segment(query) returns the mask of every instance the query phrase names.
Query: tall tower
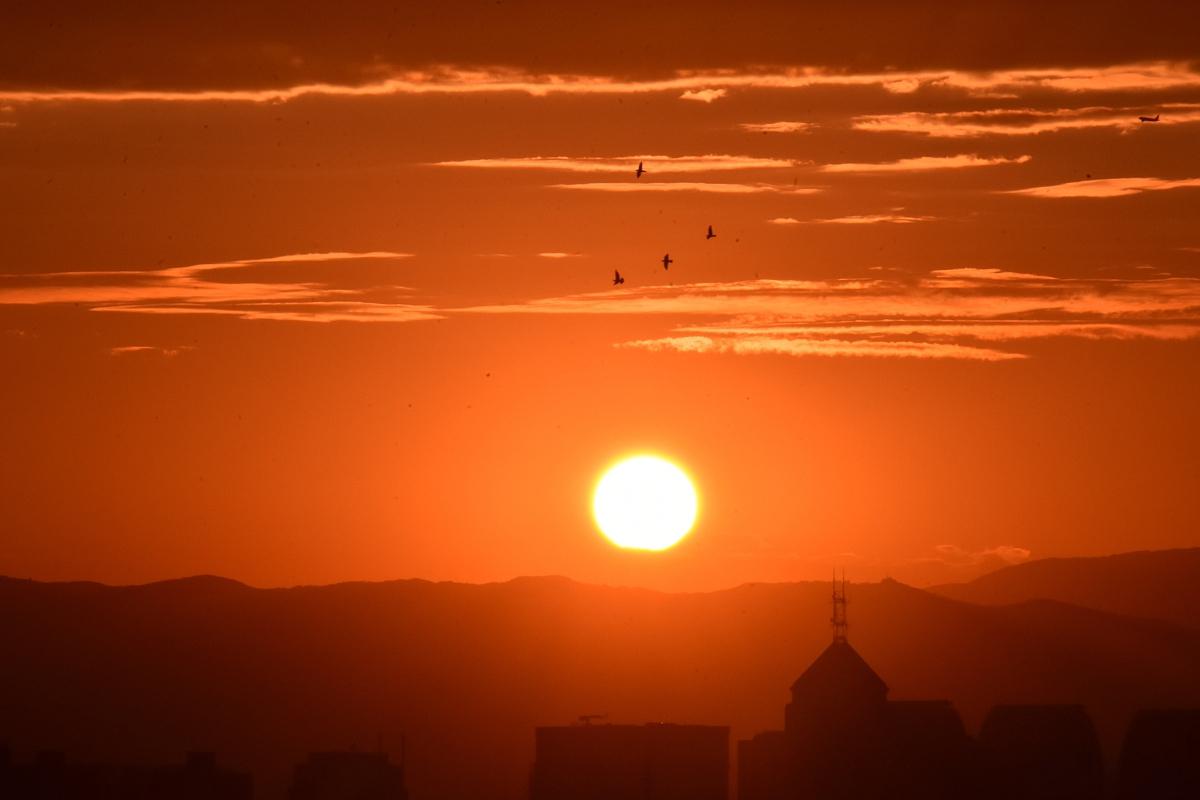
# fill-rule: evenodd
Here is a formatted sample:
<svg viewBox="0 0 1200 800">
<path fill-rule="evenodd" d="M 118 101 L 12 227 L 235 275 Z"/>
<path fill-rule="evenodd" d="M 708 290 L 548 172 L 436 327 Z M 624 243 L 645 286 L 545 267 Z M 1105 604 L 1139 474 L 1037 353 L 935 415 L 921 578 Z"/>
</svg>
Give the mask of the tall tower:
<svg viewBox="0 0 1200 800">
<path fill-rule="evenodd" d="M 832 610 L 831 623 L 833 634 L 833 643 L 845 643 L 847 639 L 846 598 L 846 582 L 844 570 L 840 585 L 835 570 L 832 583 Z"/>
<path fill-rule="evenodd" d="M 863 732 L 879 724 L 887 702 L 888 687 L 847 641 L 846 594 L 847 583 L 844 574 L 839 581 L 835 573 L 832 583 L 832 614 L 830 618 L 833 641 L 791 686 L 792 700 L 785 709 L 785 732 L 811 742 L 837 743 L 840 748 Z"/>
</svg>

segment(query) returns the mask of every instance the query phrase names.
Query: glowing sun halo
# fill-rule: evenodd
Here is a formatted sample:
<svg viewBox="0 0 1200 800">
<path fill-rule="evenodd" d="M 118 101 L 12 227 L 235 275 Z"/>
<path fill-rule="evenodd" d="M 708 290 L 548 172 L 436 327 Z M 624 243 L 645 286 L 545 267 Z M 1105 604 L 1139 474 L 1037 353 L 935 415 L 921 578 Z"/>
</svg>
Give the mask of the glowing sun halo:
<svg viewBox="0 0 1200 800">
<path fill-rule="evenodd" d="M 607 470 L 597 485 L 593 497 L 593 514 L 599 529 L 610 541 L 622 548 L 658 551 L 671 547 L 686 535 L 694 524 L 698 503 L 696 491 L 689 478 L 680 468 L 666 460 L 653 455 L 639 455 L 622 460 Z"/>
</svg>

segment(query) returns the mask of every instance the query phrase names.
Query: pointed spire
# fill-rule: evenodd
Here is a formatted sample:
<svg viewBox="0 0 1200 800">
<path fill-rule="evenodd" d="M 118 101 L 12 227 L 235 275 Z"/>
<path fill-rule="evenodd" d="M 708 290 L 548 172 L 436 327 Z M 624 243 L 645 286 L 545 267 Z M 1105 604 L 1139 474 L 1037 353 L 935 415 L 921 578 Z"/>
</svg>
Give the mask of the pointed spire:
<svg viewBox="0 0 1200 800">
<path fill-rule="evenodd" d="M 846 616 L 846 582 L 844 569 L 840 585 L 839 584 L 835 569 L 832 584 L 832 602 L 833 610 L 831 621 L 833 632 L 833 642 L 842 643 L 846 642 L 848 626 Z"/>
</svg>

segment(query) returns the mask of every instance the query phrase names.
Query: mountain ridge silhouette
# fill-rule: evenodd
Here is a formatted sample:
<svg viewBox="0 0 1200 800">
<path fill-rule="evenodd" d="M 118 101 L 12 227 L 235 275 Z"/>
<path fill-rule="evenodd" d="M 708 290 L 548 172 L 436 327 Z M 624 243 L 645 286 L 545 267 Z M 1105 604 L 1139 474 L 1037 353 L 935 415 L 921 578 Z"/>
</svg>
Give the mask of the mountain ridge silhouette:
<svg viewBox="0 0 1200 800">
<path fill-rule="evenodd" d="M 535 725 L 568 724 L 582 714 L 607 713 L 612 722 L 662 721 L 731 725 L 736 739 L 781 726 L 789 686 L 830 642 L 828 582 L 746 584 L 721 591 L 679 594 L 636 588 L 595 586 L 552 575 L 483 585 L 413 580 L 258 589 L 227 579 L 198 576 L 131 587 L 0 579 L 0 637 L 9 656 L 0 662 L 0 737 L 19 754 L 42 748 L 64 749 L 72 759 L 171 761 L 187 750 L 216 749 L 222 762 L 255 771 L 261 798 L 281 798 L 292 766 L 311 750 L 374 747 L 378 736 L 395 753 L 405 736 L 410 789 L 415 797 L 525 797 Z M 892 581 L 849 586 L 849 641 L 890 686 L 894 699 L 951 699 L 974 731 L 989 708 L 998 703 L 1083 703 L 1092 712 L 1112 763 L 1127 721 L 1139 707 L 1200 706 L 1200 631 L 1160 620 L 1133 618 L 1047 599 L 1011 605 L 977 605 Z"/>
<path fill-rule="evenodd" d="M 1182 626 L 1200 629 L 1200 548 L 1181 548 L 1166 550 L 1146 550 L 1095 557 L 1045 558 L 1005 567 L 967 582 L 928 587 L 928 591 L 950 598 L 985 605 L 1000 605 L 1038 599 L 1057 600 L 1079 606 L 1099 609 L 1127 616 L 1166 620 Z"/>
</svg>

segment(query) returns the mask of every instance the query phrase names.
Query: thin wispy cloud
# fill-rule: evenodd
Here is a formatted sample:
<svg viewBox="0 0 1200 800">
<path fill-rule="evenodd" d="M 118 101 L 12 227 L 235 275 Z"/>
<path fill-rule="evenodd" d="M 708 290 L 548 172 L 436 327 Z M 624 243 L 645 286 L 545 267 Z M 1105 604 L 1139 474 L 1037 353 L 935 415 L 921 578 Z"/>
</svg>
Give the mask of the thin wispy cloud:
<svg viewBox="0 0 1200 800">
<path fill-rule="evenodd" d="M 840 163 L 820 165 L 819 170 L 825 172 L 848 173 L 910 172 L 994 166 L 999 165 L 1024 164 L 1031 160 L 1031 156 L 1027 155 L 1012 157 L 982 157 L 971 153 L 951 156 L 927 156 L 908 158 L 888 162 L 868 163 Z"/>
<path fill-rule="evenodd" d="M 920 556 L 911 559 L 914 563 L 935 562 L 954 567 L 974 567 L 992 562 L 999 566 L 1007 566 L 1027 561 L 1032 555 L 1031 549 L 1013 545 L 1000 545 L 976 549 L 969 549 L 953 544 L 942 544 L 934 547 L 931 555 Z"/>
<path fill-rule="evenodd" d="M 15 89 L 0 91 L 0 102 L 15 104 L 50 102 L 126 103 L 133 102 L 226 102 L 279 103 L 312 96 L 363 97 L 439 94 L 487 94 L 510 93 L 541 97 L 556 95 L 630 95 L 659 93 L 690 94 L 699 99 L 717 96 L 709 93 L 739 90 L 793 90 L 825 86 L 874 87 L 891 94 L 907 94 L 926 88 L 957 91 L 969 95 L 983 96 L 1032 90 L 1073 94 L 1092 92 L 1147 92 L 1200 87 L 1200 75 L 1184 63 L 1161 61 L 1093 68 L 1049 68 L 1002 70 L 986 73 L 940 70 L 851 73 L 817 67 L 795 67 L 772 70 L 681 71 L 664 78 L 633 80 L 601 75 L 534 73 L 508 69 L 468 69 L 451 66 L 401 73 L 376 81 L 359 84 L 311 83 L 286 87 L 259 89 L 147 90 Z"/>
<path fill-rule="evenodd" d="M 742 123 L 738 126 L 745 131 L 759 133 L 796 133 L 809 131 L 816 127 L 815 123 L 795 121 L 778 121 L 765 123 Z"/>
<path fill-rule="evenodd" d="M 571 172 L 632 174 L 641 163 L 649 174 L 679 174 L 737 170 L 790 168 L 800 163 L 794 160 L 740 155 L 707 154 L 695 156 L 636 155 L 607 158 L 587 158 L 563 156 L 548 156 L 489 158 L 435 162 L 433 166 L 483 169 L 530 170 L 546 170 Z"/>
<path fill-rule="evenodd" d="M 934 220 L 938 218 L 932 216 L 908 215 L 889 213 L 890 214 L 851 215 L 829 218 L 817 218 L 804 220 L 788 217 L 773 218 L 766 221 L 771 224 L 782 225 L 817 224 L 849 224 L 853 225 L 876 224 L 909 224 Z"/>
<path fill-rule="evenodd" d="M 563 259 L 581 257 L 581 253 L 561 252 L 552 251 L 550 252 L 542 252 L 538 253 L 539 257 L 551 259 Z"/>
<path fill-rule="evenodd" d="M 1138 118 L 1149 113 L 1152 115 L 1161 109 L 1159 122 L 1152 124 L 1160 127 L 1200 122 L 1200 105 L 1190 103 L 1169 103 L 1156 106 L 1156 112 L 1150 112 L 1142 107 L 1105 107 L 1059 108 L 1060 109 L 1002 108 L 953 112 L 903 112 L 855 117 L 851 126 L 858 130 L 891 133 L 910 133 L 940 138 L 969 138 L 982 136 L 1030 136 L 1044 133 L 1107 128 L 1125 132 L 1146 128 L 1149 124 L 1140 122 Z"/>
<path fill-rule="evenodd" d="M 933 341 L 969 340 L 995 343 L 1065 338 L 1099 341 L 1132 341 L 1137 340 L 1182 341 L 1200 338 L 1200 321 L 1193 324 L 1170 322 L 1113 323 L 1044 321 L 1032 319 L 994 321 L 946 320 L 927 322 L 890 322 L 883 324 L 778 324 L 748 325 L 737 323 L 677 327 L 676 332 L 694 334 L 785 338 L 790 337 L 804 337 L 818 339 L 825 337 L 886 339 L 890 337 L 909 337 Z"/>
<path fill-rule="evenodd" d="M 727 89 L 702 89 L 700 90 L 689 90 L 684 92 L 680 95 L 680 99 L 701 102 L 708 104 L 727 96 Z"/>
<path fill-rule="evenodd" d="M 1157 191 L 1200 186 L 1200 178 L 1168 179 L 1145 177 L 1126 177 L 1122 178 L 1095 179 L 1010 190 L 1002 193 L 1047 198 L 1106 198 L 1126 196 L 1151 191 Z"/>
<path fill-rule="evenodd" d="M 538 299 L 520 303 L 456 309 L 464 313 L 579 315 L 646 315 L 708 317 L 708 321 L 681 325 L 665 336 L 620 342 L 620 346 L 646 350 L 743 355 L 756 354 L 962 359 L 984 361 L 1016 361 L 1029 354 L 1006 346 L 1032 341 L 1070 338 L 1100 342 L 1136 340 L 1178 342 L 1200 338 L 1200 279 L 1170 277 L 1135 279 L 1072 279 L 994 268 L 967 267 L 935 270 L 915 278 L 822 281 L 760 280 L 650 287 Z"/>
<path fill-rule="evenodd" d="M 819 339 L 800 337 L 753 336 L 714 338 L 702 336 L 688 336 L 621 342 L 618 347 L 648 350 L 653 352 L 672 351 L 686 353 L 719 353 L 742 355 L 769 355 L 843 357 L 946 359 L 997 361 L 1024 359 L 1026 355 L 970 346 L 928 342 Z"/>
<path fill-rule="evenodd" d="M 286 303 L 280 308 L 274 308 L 269 304 L 248 304 L 230 307 L 203 305 L 113 305 L 96 306 L 93 310 L 101 312 L 175 316 L 180 315 L 197 315 L 220 316 L 246 320 L 254 320 L 327 323 L 332 322 L 408 322 L 441 319 L 445 317 L 429 306 L 398 303 L 378 303 L 347 301 L 318 303 Z"/>
<path fill-rule="evenodd" d="M 637 182 L 595 182 L 568 184 L 553 184 L 551 188 L 585 191 L 614 192 L 699 192 L 729 194 L 789 194 L 798 195 L 815 194 L 824 190 L 820 187 L 814 187 L 761 183 L 664 182 L 639 181 Z"/>
<path fill-rule="evenodd" d="M 109 356 L 118 357 L 136 355 L 151 355 L 172 358 L 196 348 L 189 346 L 173 346 L 169 347 L 145 345 L 127 345 L 108 348 Z"/>
<path fill-rule="evenodd" d="M 239 273 L 251 268 L 278 267 L 286 274 L 288 265 L 332 264 L 368 260 L 404 260 L 412 254 L 381 251 L 308 253 L 204 263 L 155 269 L 129 269 L 0 275 L 0 305 L 40 305 L 74 303 L 100 311 L 151 314 L 209 314 L 242 318 L 317 321 L 405 321 L 438 317 L 431 309 L 402 302 L 383 304 L 362 301 L 362 289 L 341 288 L 317 281 L 246 281 Z M 388 286 L 389 293 L 411 291 L 402 286 Z"/>
</svg>

